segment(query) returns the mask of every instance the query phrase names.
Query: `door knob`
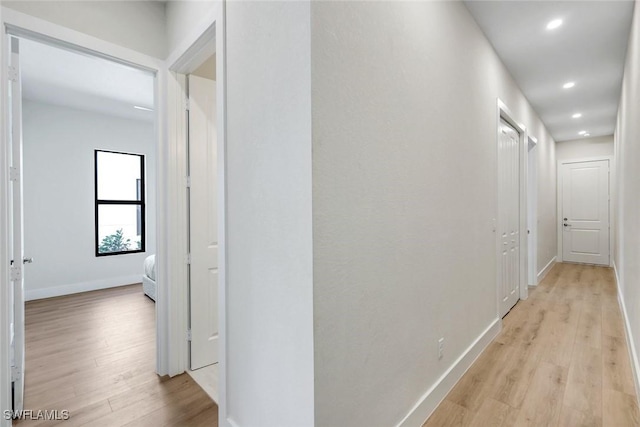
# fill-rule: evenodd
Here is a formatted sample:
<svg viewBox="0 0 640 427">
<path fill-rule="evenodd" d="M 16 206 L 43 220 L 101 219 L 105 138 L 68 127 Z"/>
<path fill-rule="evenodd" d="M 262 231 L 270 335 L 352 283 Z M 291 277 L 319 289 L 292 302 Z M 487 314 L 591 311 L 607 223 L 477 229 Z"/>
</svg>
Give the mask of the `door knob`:
<svg viewBox="0 0 640 427">
<path fill-rule="evenodd" d="M 33 263 L 33 258 L 24 258 L 23 260 L 23 264 L 29 263 Z"/>
<path fill-rule="evenodd" d="M 563 218 L 564 221 L 567 221 L 569 219 L 567 218 Z"/>
<path fill-rule="evenodd" d="M 566 227 L 570 226 L 570 224 L 564 223 L 563 225 Z"/>
</svg>

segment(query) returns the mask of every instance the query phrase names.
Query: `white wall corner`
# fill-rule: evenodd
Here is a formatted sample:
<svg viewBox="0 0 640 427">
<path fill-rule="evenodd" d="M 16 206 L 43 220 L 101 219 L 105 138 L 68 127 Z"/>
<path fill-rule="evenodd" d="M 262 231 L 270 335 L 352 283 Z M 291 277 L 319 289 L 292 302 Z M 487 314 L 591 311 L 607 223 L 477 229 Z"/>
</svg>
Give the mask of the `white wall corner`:
<svg viewBox="0 0 640 427">
<path fill-rule="evenodd" d="M 613 266 L 615 276 L 617 291 L 619 305 L 623 317 L 627 343 L 628 350 L 632 368 L 637 400 L 640 404 L 640 365 L 637 353 L 634 339 L 632 334 L 631 327 L 626 308 L 622 291 L 623 286 L 620 280 L 617 268 L 614 261 Z"/>
<path fill-rule="evenodd" d="M 140 283 L 142 280 L 142 274 L 123 276 L 113 278 L 90 281 L 64 285 L 50 288 L 44 288 L 29 290 L 25 291 L 25 300 L 29 301 L 48 298 L 85 292 L 116 287 Z"/>
<path fill-rule="evenodd" d="M 549 262 L 537 275 L 537 284 L 539 284 L 547 275 L 551 270 L 556 263 L 557 261 L 557 256 L 554 256 Z"/>
<path fill-rule="evenodd" d="M 502 319 L 496 318 L 476 339 L 467 349 L 420 399 L 403 419 L 398 423 L 396 427 L 412 427 L 421 425 L 428 419 L 438 406 L 485 349 L 492 342 L 502 329 Z"/>
</svg>

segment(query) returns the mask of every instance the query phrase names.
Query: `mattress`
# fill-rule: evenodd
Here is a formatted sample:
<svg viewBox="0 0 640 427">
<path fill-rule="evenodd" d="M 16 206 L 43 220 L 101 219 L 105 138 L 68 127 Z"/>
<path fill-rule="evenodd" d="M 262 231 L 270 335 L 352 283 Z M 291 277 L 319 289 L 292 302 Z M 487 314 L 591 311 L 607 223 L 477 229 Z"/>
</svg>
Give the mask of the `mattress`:
<svg viewBox="0 0 640 427">
<path fill-rule="evenodd" d="M 156 277 L 155 254 L 146 258 L 144 262 L 144 274 L 152 280 L 155 281 Z"/>
<path fill-rule="evenodd" d="M 144 294 L 154 301 L 156 301 L 156 282 L 152 280 L 145 275 L 143 275 L 142 281 Z"/>
<path fill-rule="evenodd" d="M 144 264 L 144 274 L 142 278 L 143 288 L 144 293 L 150 298 L 154 301 L 156 300 L 156 276 L 155 255 L 151 255 L 145 259 Z"/>
</svg>

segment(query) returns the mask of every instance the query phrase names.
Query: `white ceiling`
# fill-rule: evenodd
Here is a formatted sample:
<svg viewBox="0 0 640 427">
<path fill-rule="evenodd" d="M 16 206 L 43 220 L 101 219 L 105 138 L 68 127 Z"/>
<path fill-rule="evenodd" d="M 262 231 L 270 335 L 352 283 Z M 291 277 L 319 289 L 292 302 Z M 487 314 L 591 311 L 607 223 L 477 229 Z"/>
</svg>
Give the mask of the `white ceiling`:
<svg viewBox="0 0 640 427">
<path fill-rule="evenodd" d="M 98 112 L 131 119 L 153 120 L 153 112 L 135 109 L 134 105 L 153 109 L 154 101 L 154 78 L 150 73 L 107 60 L 25 39 L 20 39 L 20 62 L 23 92 L 23 98 L 62 106 Z"/>
<path fill-rule="evenodd" d="M 585 130 L 593 137 L 613 134 L 620 95 L 623 70 L 634 5 L 633 1 L 500 1 L 465 0 L 465 4 L 556 141 L 561 141 L 581 138 L 579 132 Z M 553 30 L 547 30 L 546 26 L 552 19 L 562 19 L 564 24 Z M 563 83 L 575 81 L 575 88 L 563 89 Z M 582 113 L 582 117 L 577 119 L 572 118 L 573 113 Z"/>
</svg>

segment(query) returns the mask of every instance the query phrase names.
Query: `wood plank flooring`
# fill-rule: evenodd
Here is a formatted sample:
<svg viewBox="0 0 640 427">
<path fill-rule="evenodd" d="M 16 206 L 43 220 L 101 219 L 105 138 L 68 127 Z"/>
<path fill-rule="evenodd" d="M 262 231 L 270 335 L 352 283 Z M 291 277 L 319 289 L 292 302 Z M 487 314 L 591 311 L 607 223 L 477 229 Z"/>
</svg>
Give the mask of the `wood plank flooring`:
<svg viewBox="0 0 640 427">
<path fill-rule="evenodd" d="M 594 426 L 615 427 L 640 426 L 640 418 L 621 314 L 619 309 L 613 271 L 608 268 L 571 264 L 557 264 L 539 286 L 530 290 L 528 300 L 519 302 L 503 320 L 503 330 L 481 355 L 427 421 L 423 427 L 472 426 L 550 426 L 567 427 Z"/>
<path fill-rule="evenodd" d="M 56 422 L 66 426 L 218 426 L 218 407 L 189 375 L 184 374 L 173 378 L 159 377 L 155 374 L 155 304 L 143 294 L 141 284 L 121 287 L 31 302 L 26 303 L 26 348 L 25 409 L 38 410 L 70 410 L 70 420 Z M 54 421 L 21 420 L 13 423 L 18 426 L 55 425 Z"/>
</svg>

